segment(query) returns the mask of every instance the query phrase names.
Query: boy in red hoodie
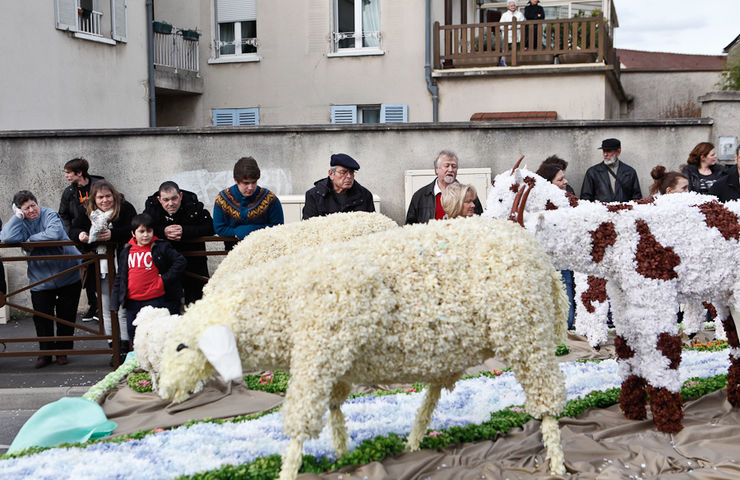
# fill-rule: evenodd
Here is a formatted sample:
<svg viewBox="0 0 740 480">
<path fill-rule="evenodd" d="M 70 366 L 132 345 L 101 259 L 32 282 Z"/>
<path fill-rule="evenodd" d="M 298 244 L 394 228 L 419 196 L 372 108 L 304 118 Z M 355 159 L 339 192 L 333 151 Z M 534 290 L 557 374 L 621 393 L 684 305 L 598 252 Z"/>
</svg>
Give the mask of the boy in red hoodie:
<svg viewBox="0 0 740 480">
<path fill-rule="evenodd" d="M 111 298 L 111 308 L 118 309 L 122 304 L 126 310 L 128 334 L 133 345 L 135 331 L 134 320 L 141 309 L 146 306 L 161 307 L 168 308 L 171 314 L 179 314 L 182 295 L 181 276 L 187 265 L 186 259 L 165 240 L 161 240 L 154 236 L 152 217 L 146 214 L 139 214 L 132 219 L 132 238 L 121 250 L 118 262 L 119 269 Z"/>
</svg>

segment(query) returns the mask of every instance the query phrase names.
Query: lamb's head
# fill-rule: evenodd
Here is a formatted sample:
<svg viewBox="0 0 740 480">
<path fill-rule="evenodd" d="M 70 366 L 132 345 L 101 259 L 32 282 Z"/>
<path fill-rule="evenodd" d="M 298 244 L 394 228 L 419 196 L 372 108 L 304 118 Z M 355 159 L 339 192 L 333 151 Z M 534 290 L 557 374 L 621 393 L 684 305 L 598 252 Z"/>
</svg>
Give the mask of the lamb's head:
<svg viewBox="0 0 740 480">
<path fill-rule="evenodd" d="M 191 392 L 195 391 L 212 376 L 215 369 L 227 381 L 242 377 L 242 369 L 233 332 L 225 325 L 205 326 L 189 321 L 183 321 L 174 329 L 165 342 L 159 384 L 159 393 L 162 398 L 180 402 L 186 399 Z"/>
<path fill-rule="evenodd" d="M 513 172 L 508 170 L 499 174 L 495 177 L 487 199 L 486 209 L 483 215 L 494 218 L 506 219 L 511 212 L 517 192 L 526 184 L 531 188 L 525 207 L 525 212 L 535 212 L 539 211 L 573 207 L 577 200 L 573 195 L 571 199 L 567 193 L 535 173 L 523 168 L 517 168 Z"/>
</svg>

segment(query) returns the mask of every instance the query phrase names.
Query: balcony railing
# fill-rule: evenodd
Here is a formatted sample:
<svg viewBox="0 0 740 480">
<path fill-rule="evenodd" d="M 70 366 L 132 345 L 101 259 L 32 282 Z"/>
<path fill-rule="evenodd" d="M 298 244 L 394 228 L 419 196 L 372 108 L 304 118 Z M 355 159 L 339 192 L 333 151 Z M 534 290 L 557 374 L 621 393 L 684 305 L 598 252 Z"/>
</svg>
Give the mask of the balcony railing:
<svg viewBox="0 0 740 480">
<path fill-rule="evenodd" d="M 102 36 L 101 31 L 101 20 L 103 13 L 101 12 L 84 10 L 80 8 L 78 11 L 78 30 L 81 32 L 97 36 Z"/>
<path fill-rule="evenodd" d="M 485 67 L 501 65 L 511 66 L 545 64 L 572 63 L 592 63 L 597 62 L 614 66 L 618 75 L 619 69 L 616 55 L 603 18 L 573 18 L 571 19 L 543 20 L 520 22 L 499 22 L 459 25 L 441 25 L 436 21 L 434 25 L 434 68 L 441 69 L 475 67 Z"/>
<path fill-rule="evenodd" d="M 199 41 L 186 39 L 178 32 L 171 34 L 165 34 L 154 32 L 154 65 L 159 66 L 169 67 L 178 71 L 180 70 L 199 73 Z"/>
</svg>

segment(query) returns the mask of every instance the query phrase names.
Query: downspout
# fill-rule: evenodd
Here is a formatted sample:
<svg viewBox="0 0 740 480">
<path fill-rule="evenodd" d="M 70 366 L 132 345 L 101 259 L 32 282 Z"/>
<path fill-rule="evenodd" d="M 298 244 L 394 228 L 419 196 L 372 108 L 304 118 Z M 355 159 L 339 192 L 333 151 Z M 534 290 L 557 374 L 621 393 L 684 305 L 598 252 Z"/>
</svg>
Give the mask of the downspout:
<svg viewBox="0 0 740 480">
<path fill-rule="evenodd" d="M 438 88 L 437 84 L 433 81 L 431 71 L 431 5 L 430 7 L 431 0 L 425 0 L 425 77 L 428 91 L 432 95 L 433 107 L 433 122 L 438 124 L 438 105 L 439 101 Z"/>
<path fill-rule="evenodd" d="M 149 127 L 156 127 L 156 108 L 155 85 L 154 53 L 153 36 L 153 18 L 154 14 L 153 9 L 153 0 L 145 0 L 146 12 L 147 38 L 148 79 L 148 87 L 149 93 L 148 97 L 149 105 Z"/>
</svg>

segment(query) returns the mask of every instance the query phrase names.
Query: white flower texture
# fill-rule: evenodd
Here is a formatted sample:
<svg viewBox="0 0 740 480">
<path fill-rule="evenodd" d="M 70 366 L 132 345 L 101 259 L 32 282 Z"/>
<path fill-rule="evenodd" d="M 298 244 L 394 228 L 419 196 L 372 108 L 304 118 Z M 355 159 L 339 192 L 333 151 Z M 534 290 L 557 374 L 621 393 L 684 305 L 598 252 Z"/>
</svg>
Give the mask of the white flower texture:
<svg viewBox="0 0 740 480">
<path fill-rule="evenodd" d="M 278 412 L 250 421 L 218 425 L 206 423 L 183 427 L 150 435 L 140 440 L 122 443 L 101 443 L 82 448 L 58 448 L 14 459 L 0 460 L 0 478 L 7 480 L 33 479 L 38 480 L 88 479 L 93 480 L 123 478 L 134 480 L 165 479 L 218 468 L 227 464 L 241 464 L 263 456 L 282 453 L 288 443 L 288 437 L 282 432 L 282 415 Z M 439 429 L 457 425 L 478 424 L 488 419 L 491 413 L 507 407 L 524 404 L 524 394 L 510 372 L 494 378 L 483 377 L 459 381 L 453 392 L 444 392 L 429 427 Z M 349 400 L 341 407 L 347 421 L 351 451 L 364 440 L 391 433 L 406 435 L 412 427 L 414 413 L 421 403 L 423 393 L 383 396 L 367 396 Z M 620 381 L 615 360 L 600 362 L 570 362 L 559 365 L 566 378 L 568 400 L 581 397 L 592 391 L 601 391 L 619 386 Z M 681 381 L 696 377 L 706 378 L 726 372 L 729 364 L 728 351 L 710 352 L 685 351 L 680 369 Z M 305 454 L 334 459 L 334 454 L 327 426 L 318 438 L 305 443 Z"/>
</svg>

